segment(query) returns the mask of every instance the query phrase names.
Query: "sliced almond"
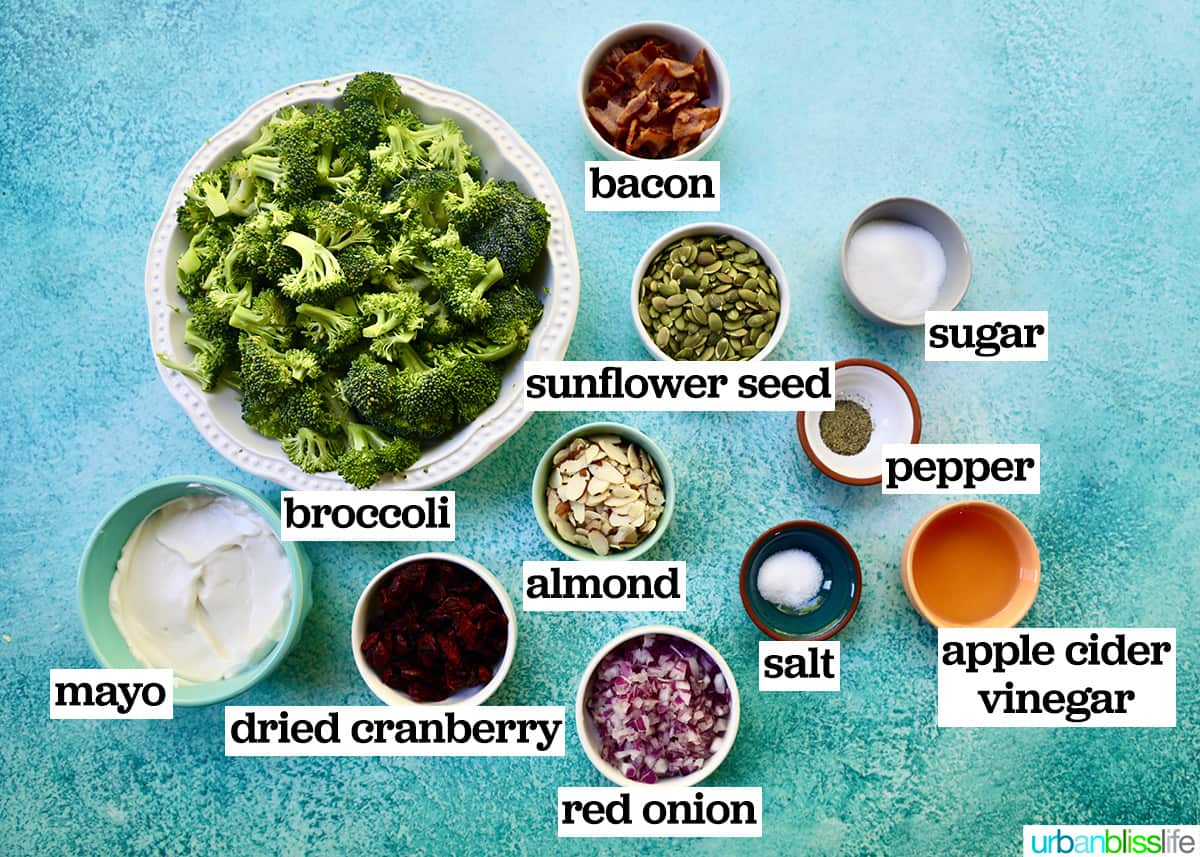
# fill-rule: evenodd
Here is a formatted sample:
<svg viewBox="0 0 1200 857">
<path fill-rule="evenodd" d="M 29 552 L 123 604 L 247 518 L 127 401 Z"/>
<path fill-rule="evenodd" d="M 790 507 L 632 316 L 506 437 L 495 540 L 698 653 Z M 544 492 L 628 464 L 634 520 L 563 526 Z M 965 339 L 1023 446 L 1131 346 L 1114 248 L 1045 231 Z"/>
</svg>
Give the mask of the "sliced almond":
<svg viewBox="0 0 1200 857">
<path fill-rule="evenodd" d="M 562 500 L 570 502 L 578 500 L 583 494 L 587 484 L 587 478 L 581 475 L 577 474 L 564 482 L 562 486 L 557 489 L 557 494 Z"/>
<path fill-rule="evenodd" d="M 665 496 L 662 490 L 658 485 L 651 483 L 646 488 L 646 498 L 649 504 L 653 506 L 662 506 L 665 502 Z"/>
<path fill-rule="evenodd" d="M 586 460 L 589 464 L 603 458 L 604 454 L 603 450 L 597 444 L 590 444 L 585 449 L 581 457 Z"/>
<path fill-rule="evenodd" d="M 596 476 L 608 482 L 613 485 L 622 485 L 625 481 L 625 477 L 623 473 L 611 464 L 606 461 L 599 464 L 599 467 L 592 466 L 592 473 Z"/>
<path fill-rule="evenodd" d="M 575 524 L 579 524 L 583 523 L 586 506 L 581 502 L 578 501 L 570 503 L 570 515 L 571 519 Z"/>
<path fill-rule="evenodd" d="M 608 539 L 597 531 L 593 531 L 588 534 L 588 541 L 591 548 L 595 553 L 601 556 L 605 556 L 609 553 L 610 547 Z"/>
<path fill-rule="evenodd" d="M 593 476 L 589 482 L 587 488 L 588 495 L 601 495 L 609 489 L 611 483 L 597 476 Z"/>
<path fill-rule="evenodd" d="M 553 458 L 553 464 L 557 466 L 569 457 L 571 451 L 569 447 L 564 447 L 555 454 Z"/>
<path fill-rule="evenodd" d="M 620 464 L 625 465 L 629 464 L 628 457 L 618 444 L 605 439 L 598 439 L 597 442 L 606 455 L 612 460 Z"/>
<path fill-rule="evenodd" d="M 582 457 L 565 460 L 558 468 L 564 476 L 569 476 L 578 473 L 588 466 L 588 462 Z"/>
</svg>

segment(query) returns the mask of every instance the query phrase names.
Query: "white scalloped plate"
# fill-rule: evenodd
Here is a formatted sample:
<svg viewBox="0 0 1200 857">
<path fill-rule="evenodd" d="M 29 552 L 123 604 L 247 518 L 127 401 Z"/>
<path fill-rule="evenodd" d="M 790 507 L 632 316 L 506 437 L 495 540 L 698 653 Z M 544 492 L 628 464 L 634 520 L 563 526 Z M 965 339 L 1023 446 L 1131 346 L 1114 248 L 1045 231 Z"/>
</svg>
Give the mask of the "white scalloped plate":
<svg viewBox="0 0 1200 857">
<path fill-rule="evenodd" d="M 511 180 L 545 204 L 552 220 L 547 254 L 526 282 L 546 299 L 546 311 L 531 340 L 526 356 L 539 360 L 559 360 L 565 356 L 579 304 L 579 264 L 567 208 L 553 176 L 532 148 L 497 114 L 470 96 L 411 77 L 395 74 L 410 106 L 428 121 L 449 117 L 458 123 L 481 160 L 487 176 Z M 334 78 L 297 84 L 264 97 L 209 140 L 191 158 L 175 182 L 153 235 L 146 264 L 145 283 L 152 350 L 190 360 L 190 351 L 183 343 L 186 309 L 175 288 L 175 262 L 188 243 L 174 216 L 194 175 L 231 157 L 255 136 L 256 129 L 277 110 L 288 105 L 334 102 L 353 73 Z M 225 387 L 209 395 L 181 374 L 167 369 L 155 361 L 164 384 L 212 447 L 240 469 L 293 489 L 351 488 L 336 473 L 308 474 L 291 464 L 276 441 L 257 434 L 242 421 L 237 393 Z M 464 472 L 498 448 L 528 417 L 521 393 L 521 368 L 518 362 L 507 370 L 499 399 L 480 418 L 426 451 L 404 478 L 390 476 L 376 485 L 380 488 L 428 489 Z"/>
</svg>

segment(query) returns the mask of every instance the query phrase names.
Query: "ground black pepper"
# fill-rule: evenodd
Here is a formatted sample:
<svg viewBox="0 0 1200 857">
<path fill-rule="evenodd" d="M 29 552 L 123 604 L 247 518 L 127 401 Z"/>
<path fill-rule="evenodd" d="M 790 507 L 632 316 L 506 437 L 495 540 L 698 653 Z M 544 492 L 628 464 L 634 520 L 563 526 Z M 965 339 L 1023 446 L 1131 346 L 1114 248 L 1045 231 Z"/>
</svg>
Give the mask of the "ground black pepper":
<svg viewBox="0 0 1200 857">
<path fill-rule="evenodd" d="M 868 444 L 874 428 L 869 412 L 861 405 L 849 400 L 837 400 L 834 410 L 822 413 L 819 422 L 819 428 L 822 440 L 830 450 L 837 454 L 850 456 L 860 453 Z"/>
</svg>

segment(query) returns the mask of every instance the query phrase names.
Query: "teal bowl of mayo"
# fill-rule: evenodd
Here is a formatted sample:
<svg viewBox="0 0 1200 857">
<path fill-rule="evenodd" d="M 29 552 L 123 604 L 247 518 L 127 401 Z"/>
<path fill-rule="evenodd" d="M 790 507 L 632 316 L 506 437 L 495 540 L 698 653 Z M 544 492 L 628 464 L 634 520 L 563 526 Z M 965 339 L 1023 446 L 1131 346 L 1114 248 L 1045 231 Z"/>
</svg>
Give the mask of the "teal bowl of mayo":
<svg viewBox="0 0 1200 857">
<path fill-rule="evenodd" d="M 295 645 L 311 604 L 311 564 L 298 545 L 281 541 L 279 512 L 254 492 L 227 480 L 187 474 L 148 483 L 122 499 L 99 524 L 84 549 L 78 577 L 78 603 L 87 640 L 101 665 L 108 668 L 164 668 L 174 670 L 176 706 L 200 706 L 221 703 L 249 689 L 272 671 Z"/>
</svg>

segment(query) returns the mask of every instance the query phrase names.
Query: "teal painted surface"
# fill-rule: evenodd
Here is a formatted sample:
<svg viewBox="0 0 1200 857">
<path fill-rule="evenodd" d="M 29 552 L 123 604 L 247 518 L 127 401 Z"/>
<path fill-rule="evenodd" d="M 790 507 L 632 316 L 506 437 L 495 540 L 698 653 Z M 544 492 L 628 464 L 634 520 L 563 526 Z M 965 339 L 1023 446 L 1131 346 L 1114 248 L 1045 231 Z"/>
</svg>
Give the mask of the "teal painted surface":
<svg viewBox="0 0 1200 857">
<path fill-rule="evenodd" d="M 573 88 L 582 55 L 608 29 L 647 16 L 689 23 L 714 40 L 733 76 L 735 102 L 721 143 L 725 218 L 761 234 L 782 260 L 794 289 L 793 318 L 776 358 L 878 357 L 911 380 L 925 412 L 925 441 L 1041 442 L 1043 495 L 1008 500 L 1042 547 L 1044 584 L 1026 625 L 1176 626 L 1180 632 L 1177 730 L 936 730 L 933 633 L 906 604 L 896 568 L 904 534 L 937 499 L 891 497 L 826 481 L 806 462 L 788 415 L 593 415 L 634 423 L 668 450 L 680 485 L 675 521 L 653 556 L 689 562 L 689 611 L 680 615 L 522 615 L 517 660 L 495 703 L 571 704 L 582 665 L 609 636 L 637 622 L 674 620 L 708 637 L 730 661 L 744 693 L 742 729 L 733 752 L 710 784 L 764 786 L 766 836 L 738 853 L 950 854 L 1015 853 L 1022 823 L 1200 822 L 1200 678 L 1195 340 L 1200 311 L 1199 22 L 1195 4 L 841 4 L 525 3 L 448 13 L 418 4 L 54 4 L 9 6 L 0 36 L 0 239 L 9 312 L 3 312 L 5 417 L 0 545 L 0 727 L 0 844 L 6 853 L 660 853 L 730 854 L 723 841 L 560 843 L 555 838 L 555 787 L 603 784 L 569 732 L 566 758 L 545 760 L 407 760 L 225 759 L 221 708 L 180 711 L 174 722 L 48 722 L 47 669 L 93 665 L 74 605 L 74 570 L 92 526 L 132 487 L 166 475 L 196 471 L 241 481 L 274 502 L 276 487 L 242 475 L 208 448 L 156 378 L 148 346 L 141 280 L 145 246 L 170 182 L 198 144 L 259 96 L 292 82 L 366 68 L 394 69 L 467 91 L 500 112 L 542 153 L 571 205 L 585 285 L 572 359 L 642 358 L 626 305 L 629 276 L 644 247 L 689 214 L 584 214 L 580 164 L 591 155 L 577 118 Z M 1052 357 L 1047 364 L 924 365 L 918 332 L 883 330 L 860 319 L 838 293 L 837 250 L 843 228 L 866 202 L 899 192 L 929 197 L 959 218 L 974 251 L 975 275 L 964 309 L 1049 309 Z M 754 671 L 758 634 L 737 599 L 737 566 L 746 547 L 765 527 L 798 516 L 836 526 L 858 550 L 865 576 L 862 606 L 841 637 L 845 674 L 841 694 L 758 695 Z M 298 646 L 273 676 L 238 701 L 249 704 L 371 704 L 348 648 L 350 614 L 363 584 L 405 549 L 381 545 L 314 546 L 314 606 Z M 488 566 L 516 593 L 520 559 L 554 558 L 529 509 L 528 481 L 541 452 L 558 434 L 593 416 L 537 415 L 498 453 L 448 486 L 459 493 L 459 550 Z"/>
</svg>

